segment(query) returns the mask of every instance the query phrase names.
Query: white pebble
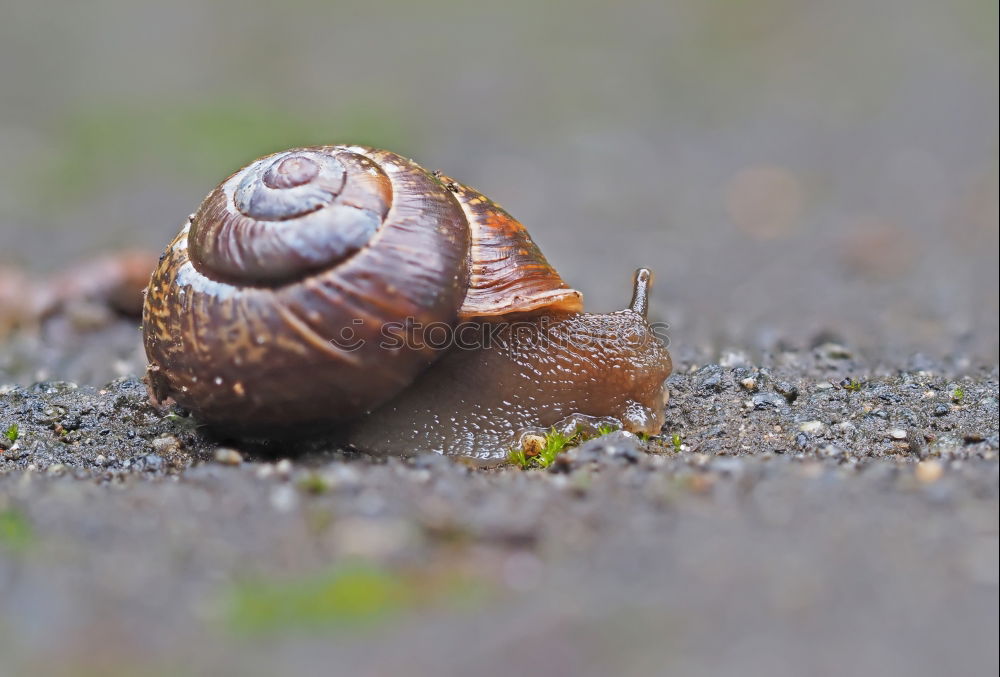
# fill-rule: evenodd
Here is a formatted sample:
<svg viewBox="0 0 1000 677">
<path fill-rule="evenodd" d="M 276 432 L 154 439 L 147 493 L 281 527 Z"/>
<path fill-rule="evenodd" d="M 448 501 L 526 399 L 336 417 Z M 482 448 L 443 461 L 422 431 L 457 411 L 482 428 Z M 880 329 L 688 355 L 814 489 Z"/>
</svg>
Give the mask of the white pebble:
<svg viewBox="0 0 1000 677">
<path fill-rule="evenodd" d="M 293 468 L 292 462 L 289 459 L 285 458 L 279 460 L 275 465 L 275 472 L 283 478 L 287 479 L 291 475 Z"/>
<path fill-rule="evenodd" d="M 944 468 L 942 464 L 935 460 L 925 460 L 918 463 L 915 468 L 914 473 L 917 480 L 924 484 L 930 484 L 940 479 L 944 472 Z"/>
<path fill-rule="evenodd" d="M 242 455 L 237 450 L 223 447 L 224 448 L 218 448 L 214 453 L 214 458 L 216 462 L 226 465 L 240 465 L 243 461 Z"/>
<path fill-rule="evenodd" d="M 154 451 L 158 454 L 167 454 L 175 451 L 179 449 L 181 445 L 179 440 L 175 437 L 171 435 L 165 435 L 152 440 L 151 444 Z"/>
<path fill-rule="evenodd" d="M 799 431 L 810 434 L 817 434 L 822 433 L 825 429 L 825 424 L 817 420 L 805 421 L 799 425 Z"/>
</svg>

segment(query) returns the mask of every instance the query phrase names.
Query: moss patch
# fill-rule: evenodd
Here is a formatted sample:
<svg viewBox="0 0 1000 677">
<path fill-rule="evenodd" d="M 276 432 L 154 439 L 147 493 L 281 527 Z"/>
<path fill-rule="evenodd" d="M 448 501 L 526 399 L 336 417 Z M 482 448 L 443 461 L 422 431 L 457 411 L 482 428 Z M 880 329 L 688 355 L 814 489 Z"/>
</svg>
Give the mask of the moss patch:
<svg viewBox="0 0 1000 677">
<path fill-rule="evenodd" d="M 233 633 L 250 635 L 282 633 L 293 631 L 362 631 L 381 624 L 413 609 L 449 602 L 467 602 L 478 597 L 483 589 L 482 582 L 473 582 L 459 575 L 450 575 L 446 572 L 397 572 L 378 565 L 362 562 L 354 562 L 337 566 L 320 574 L 291 580 L 256 580 L 239 584 L 228 592 L 225 608 L 225 624 Z"/>
<path fill-rule="evenodd" d="M 0 509 L 0 549 L 4 548 L 14 551 L 20 551 L 26 549 L 34 540 L 34 533 L 30 523 L 24 515 L 17 509 Z"/>
<path fill-rule="evenodd" d="M 597 428 L 596 432 L 588 432 L 579 427 L 571 434 L 565 433 L 552 428 L 544 435 L 519 449 L 512 450 L 508 455 L 507 460 L 509 464 L 525 469 L 550 467 L 559 454 L 585 441 L 606 435 L 617 430 L 615 426 L 603 425 Z"/>
</svg>

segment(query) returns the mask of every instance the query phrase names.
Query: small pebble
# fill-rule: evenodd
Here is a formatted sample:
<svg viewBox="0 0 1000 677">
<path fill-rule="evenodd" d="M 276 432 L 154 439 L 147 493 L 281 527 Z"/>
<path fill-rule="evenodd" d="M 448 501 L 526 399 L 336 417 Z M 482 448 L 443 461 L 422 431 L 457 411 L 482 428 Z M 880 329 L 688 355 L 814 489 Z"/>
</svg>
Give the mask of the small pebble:
<svg viewBox="0 0 1000 677">
<path fill-rule="evenodd" d="M 757 388 L 757 384 L 755 379 L 748 377 L 741 380 L 740 385 L 744 388 L 749 391 L 753 391 Z"/>
<path fill-rule="evenodd" d="M 799 430 L 804 433 L 813 434 L 821 434 L 825 429 L 825 424 L 817 420 L 805 421 L 799 425 Z"/>
<path fill-rule="evenodd" d="M 696 390 L 703 394 L 722 392 L 726 386 L 724 379 L 723 369 L 718 365 L 714 365 L 710 364 L 698 370 L 694 378 Z"/>
<path fill-rule="evenodd" d="M 217 449 L 214 453 L 214 460 L 218 463 L 225 465 L 230 465 L 234 466 L 239 465 L 243 462 L 243 457 L 236 449 L 222 447 Z"/>
<path fill-rule="evenodd" d="M 906 430 L 900 428 L 896 428 L 888 431 L 887 432 L 888 437 L 895 440 L 904 440 L 907 438 L 907 434 Z"/>
<path fill-rule="evenodd" d="M 820 450 L 820 455 L 829 458 L 841 458 L 844 454 L 844 450 L 837 446 L 832 444 L 828 444 Z"/>
<path fill-rule="evenodd" d="M 629 462 L 637 462 L 642 452 L 638 438 L 633 434 L 626 431 L 617 431 L 585 442 L 565 454 L 564 465 L 564 470 L 577 465 L 610 457 L 623 459 Z"/>
<path fill-rule="evenodd" d="M 773 409 L 781 409 L 785 404 L 785 400 L 774 393 L 759 393 L 754 395 L 751 401 L 754 409 L 758 410 Z"/>
<path fill-rule="evenodd" d="M 920 461 L 914 469 L 913 474 L 921 484 L 930 484 L 939 480 L 944 473 L 944 467 L 940 462 L 931 460 Z"/>
<path fill-rule="evenodd" d="M 535 456 L 541 453 L 545 446 L 545 436 L 534 434 L 527 434 L 522 437 L 521 445 L 525 455 L 530 457 Z"/>
<path fill-rule="evenodd" d="M 177 451 L 181 446 L 180 441 L 172 435 L 166 435 L 153 439 L 151 443 L 154 451 L 158 454 L 168 454 Z"/>
<path fill-rule="evenodd" d="M 816 348 L 818 354 L 828 359 L 833 360 L 849 359 L 853 357 L 853 353 L 848 348 L 836 343 L 829 342 L 821 345 Z"/>
<path fill-rule="evenodd" d="M 739 382 L 749 377 L 750 375 L 750 370 L 744 367 L 734 367 L 731 372 L 735 382 Z"/>
<path fill-rule="evenodd" d="M 937 481 L 943 475 L 944 469 L 943 465 L 939 462 L 935 460 L 923 460 L 916 464 L 914 472 L 916 479 L 923 484 L 929 484 Z"/>
<path fill-rule="evenodd" d="M 786 381 L 777 381 L 774 385 L 775 391 L 786 399 L 790 403 L 797 399 L 799 392 L 798 387 Z"/>
<path fill-rule="evenodd" d="M 33 415 L 33 420 L 37 423 L 44 425 L 55 423 L 57 421 L 66 413 L 62 408 L 52 408 L 50 407 L 38 412 Z"/>
</svg>

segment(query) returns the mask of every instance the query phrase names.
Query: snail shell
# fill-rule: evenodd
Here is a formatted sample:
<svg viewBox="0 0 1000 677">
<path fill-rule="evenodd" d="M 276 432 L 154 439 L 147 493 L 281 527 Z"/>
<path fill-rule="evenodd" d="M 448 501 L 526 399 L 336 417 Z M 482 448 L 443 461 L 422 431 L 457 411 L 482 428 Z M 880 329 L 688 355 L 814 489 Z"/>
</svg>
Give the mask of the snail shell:
<svg viewBox="0 0 1000 677">
<path fill-rule="evenodd" d="M 467 320 L 484 326 L 508 318 L 609 317 L 582 315 L 582 296 L 560 279 L 519 222 L 482 194 L 391 152 L 360 146 L 320 146 L 288 150 L 261 158 L 229 177 L 206 197 L 161 258 L 149 284 L 142 318 L 150 387 L 155 400 L 173 399 L 204 422 L 240 436 L 279 436 L 357 419 L 405 393 L 443 352 L 428 333 Z M 493 357 L 485 362 L 465 353 L 451 377 L 488 387 L 490 378 L 503 379 L 503 359 Z M 596 363 L 586 348 L 562 367 L 588 369 Z M 649 376 L 659 394 L 665 376 L 662 367 Z M 486 454 L 473 445 L 457 453 Z M 526 355 L 514 342 L 507 354 Z M 604 415 L 593 407 L 584 415 Z"/>
</svg>

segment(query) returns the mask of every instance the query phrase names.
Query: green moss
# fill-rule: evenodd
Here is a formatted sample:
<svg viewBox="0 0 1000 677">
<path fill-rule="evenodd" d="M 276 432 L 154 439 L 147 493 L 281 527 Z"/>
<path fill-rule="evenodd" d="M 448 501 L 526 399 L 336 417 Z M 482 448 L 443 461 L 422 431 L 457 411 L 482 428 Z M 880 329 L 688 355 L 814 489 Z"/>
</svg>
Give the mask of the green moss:
<svg viewBox="0 0 1000 677">
<path fill-rule="evenodd" d="M 526 454 L 524 450 L 516 449 L 508 453 L 507 461 L 509 464 L 517 466 L 523 469 L 527 469 L 531 467 L 532 463 L 531 459 Z"/>
<path fill-rule="evenodd" d="M 241 585 L 232 591 L 228 611 L 227 622 L 230 628 L 241 633 L 252 633 L 276 631 L 292 628 L 312 628 L 342 625 L 358 626 L 373 623 L 407 606 L 413 593 L 400 578 L 382 569 L 359 565 L 353 565 L 339 568 L 318 577 L 286 582 L 257 581 Z"/>
<path fill-rule="evenodd" d="M 845 379 L 842 383 L 843 389 L 853 392 L 857 392 L 861 390 L 863 385 L 861 381 L 852 378 L 850 379 Z"/>
<path fill-rule="evenodd" d="M 12 443 L 17 441 L 19 437 L 19 427 L 17 423 L 11 423 L 8 427 L 4 433 L 4 437 Z"/>
<path fill-rule="evenodd" d="M 30 523 L 21 511 L 11 508 L 0 510 L 0 547 L 15 551 L 21 551 L 28 547 L 34 540 L 34 533 Z"/>
<path fill-rule="evenodd" d="M 552 428 L 545 434 L 539 449 L 533 453 L 523 449 L 514 449 L 508 455 L 507 460 L 509 464 L 518 466 L 523 469 L 538 468 L 549 468 L 559 455 L 568 449 L 590 439 L 594 439 L 617 431 L 619 427 L 608 424 L 601 424 L 594 433 L 590 433 L 578 426 L 573 433 L 567 434 Z"/>
<path fill-rule="evenodd" d="M 574 441 L 579 434 L 568 435 L 552 429 L 545 436 L 545 440 L 542 449 L 537 455 L 535 460 L 539 467 L 546 468 L 550 466 L 555 460 L 558 455 L 571 446 L 571 442 L 578 443 Z"/>
<path fill-rule="evenodd" d="M 421 573 L 399 573 L 371 563 L 356 562 L 341 565 L 318 575 L 286 581 L 260 580 L 239 584 L 227 593 L 225 623 L 230 630 L 239 634 L 269 634 L 293 631 L 361 631 L 372 628 L 415 608 L 442 603 L 464 606 L 479 600 L 484 592 L 483 583 L 437 571 Z"/>
<path fill-rule="evenodd" d="M 959 387 L 954 389 L 951 396 L 953 401 L 957 403 L 961 403 L 964 400 L 965 394 L 963 389 Z"/>
<path fill-rule="evenodd" d="M 329 482 L 319 473 L 312 472 L 301 478 L 298 482 L 298 488 L 305 492 L 318 495 L 327 492 L 330 488 Z"/>
<path fill-rule="evenodd" d="M 567 435 L 552 428 L 545 434 L 541 443 L 538 448 L 530 450 L 523 449 L 515 449 L 510 452 L 507 459 L 510 464 L 516 465 L 523 469 L 536 468 L 546 468 L 550 466 L 558 455 L 569 446 L 571 441 L 577 438 L 576 434 Z"/>
<path fill-rule="evenodd" d="M 674 452 L 679 453 L 682 449 L 682 439 L 680 435 L 676 433 L 674 433 L 671 438 L 671 442 Z"/>
</svg>

